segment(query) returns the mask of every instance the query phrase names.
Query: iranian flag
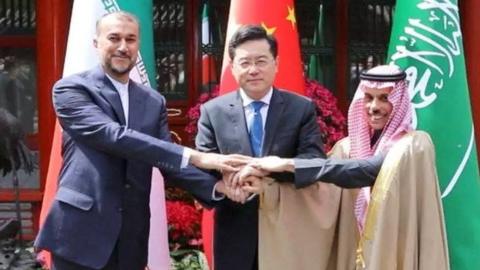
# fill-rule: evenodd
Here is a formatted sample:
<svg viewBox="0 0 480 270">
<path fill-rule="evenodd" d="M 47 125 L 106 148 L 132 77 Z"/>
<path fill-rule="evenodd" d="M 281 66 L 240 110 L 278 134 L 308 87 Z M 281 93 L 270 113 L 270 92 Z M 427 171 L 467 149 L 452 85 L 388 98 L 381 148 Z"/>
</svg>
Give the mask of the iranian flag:
<svg viewBox="0 0 480 270">
<path fill-rule="evenodd" d="M 95 23 L 104 14 L 122 10 L 133 13 L 139 18 L 140 24 L 141 37 L 140 50 L 135 68 L 130 72 L 130 78 L 139 83 L 155 88 L 155 72 L 153 48 L 153 13 L 151 0 L 138 0 L 134 1 L 122 0 L 75 0 L 73 6 L 63 73 L 63 77 L 92 68 L 99 64 L 97 54 L 92 41 L 95 35 Z M 150 207 L 151 211 L 151 224 L 148 267 L 153 270 L 169 269 L 169 257 L 163 179 L 159 171 L 154 169 L 152 178 L 152 187 Z M 45 219 L 56 192 L 58 177 L 62 161 L 61 152 L 61 128 L 57 121 L 55 129 L 45 189 L 40 218 L 40 227 Z M 41 260 L 45 261 L 48 266 L 50 266 L 49 254 L 45 252 L 39 255 Z"/>
<path fill-rule="evenodd" d="M 213 85 L 217 83 L 217 77 L 215 65 L 215 59 L 213 55 L 206 53 L 202 54 L 202 84 L 203 90 L 210 91 Z M 208 3 L 205 3 L 202 8 L 202 45 L 207 46 L 212 43 L 212 39 L 209 16 L 209 7 Z"/>
<path fill-rule="evenodd" d="M 406 70 L 410 93 L 415 111 L 415 124 L 417 129 L 426 130 L 432 137 L 436 150 L 437 165 L 446 223 L 451 270 L 463 270 L 480 269 L 480 182 L 468 88 L 466 74 L 458 5 L 456 0 L 403 0 L 397 2 L 389 50 L 389 60 Z"/>
</svg>

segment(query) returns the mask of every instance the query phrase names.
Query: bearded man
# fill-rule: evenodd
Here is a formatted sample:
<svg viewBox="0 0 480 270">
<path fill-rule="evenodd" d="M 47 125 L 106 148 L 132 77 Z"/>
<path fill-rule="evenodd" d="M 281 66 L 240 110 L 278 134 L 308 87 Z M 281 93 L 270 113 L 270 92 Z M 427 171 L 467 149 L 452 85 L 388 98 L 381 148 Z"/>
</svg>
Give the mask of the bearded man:
<svg viewBox="0 0 480 270">
<path fill-rule="evenodd" d="M 100 65 L 90 70 L 59 80 L 53 87 L 53 101 L 56 114 L 63 129 L 63 139 L 62 150 L 63 160 L 57 192 L 44 224 L 35 241 L 36 248 L 50 251 L 53 256 L 53 270 L 87 270 L 91 269 L 128 270 L 144 270 L 147 262 L 150 215 L 149 203 L 152 167 L 158 167 L 170 182 L 189 191 L 205 205 L 212 206 L 218 198 L 214 191 L 222 191 L 223 183 L 212 176 L 189 165 L 190 164 L 207 169 L 226 170 L 236 170 L 231 165 L 238 165 L 245 158 L 202 153 L 171 143 L 167 120 L 165 98 L 155 90 L 139 84 L 129 79 L 129 73 L 136 63 L 140 39 L 138 19 L 132 14 L 121 11 L 104 15 L 96 24 L 96 34 L 93 44 L 98 51 Z"/>
<path fill-rule="evenodd" d="M 305 269 L 410 270 L 449 269 L 448 251 L 442 207 L 436 171 L 434 147 L 428 134 L 422 131 L 414 131 L 412 127 L 412 108 L 408 92 L 405 72 L 393 65 L 382 65 L 362 73 L 360 83 L 349 109 L 348 120 L 348 137 L 338 142 L 330 154 L 330 159 L 281 159 L 274 157 L 259 159 L 253 166 L 265 172 L 292 171 L 295 175 L 295 185 L 264 181 L 260 213 L 260 247 L 259 260 L 264 269 Z M 344 189 L 336 194 L 323 192 L 328 189 L 325 182 L 350 188 L 373 185 L 359 189 Z M 375 169 L 379 163 L 373 158 L 377 156 L 385 156 L 379 172 Z M 330 242 L 325 242 L 325 232 L 332 235 Z M 256 187 L 246 187 L 247 191 L 254 192 Z M 251 175 L 262 176 L 253 171 Z M 354 159 L 348 162 L 342 159 Z"/>
</svg>

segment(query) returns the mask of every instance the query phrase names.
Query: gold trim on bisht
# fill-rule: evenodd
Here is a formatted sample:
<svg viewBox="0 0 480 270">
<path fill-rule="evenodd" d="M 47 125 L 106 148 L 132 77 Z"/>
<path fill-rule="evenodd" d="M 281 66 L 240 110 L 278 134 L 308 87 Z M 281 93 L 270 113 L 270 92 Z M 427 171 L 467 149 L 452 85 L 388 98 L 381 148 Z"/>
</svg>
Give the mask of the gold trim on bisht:
<svg viewBox="0 0 480 270">
<path fill-rule="evenodd" d="M 397 165 L 402 157 L 403 148 L 399 147 L 392 147 L 388 153 L 386 159 L 390 159 L 390 162 L 384 162 L 374 184 L 369 204 L 367 210 L 366 220 L 364 229 L 361 235 L 356 253 L 356 261 L 357 269 L 366 269 L 366 265 L 364 255 L 363 253 L 365 242 L 372 239 L 378 218 L 378 214 L 379 208 L 386 198 L 388 192 L 396 174 Z M 408 137 L 413 137 L 412 133 L 408 133 L 402 137 L 402 140 Z"/>
</svg>

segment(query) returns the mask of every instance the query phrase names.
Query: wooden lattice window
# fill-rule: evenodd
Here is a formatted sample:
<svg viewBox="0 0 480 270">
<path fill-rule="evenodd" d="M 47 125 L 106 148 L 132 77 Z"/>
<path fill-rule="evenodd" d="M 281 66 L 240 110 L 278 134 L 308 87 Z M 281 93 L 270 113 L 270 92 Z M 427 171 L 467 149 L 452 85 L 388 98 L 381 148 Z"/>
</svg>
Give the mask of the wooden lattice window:
<svg viewBox="0 0 480 270">
<path fill-rule="evenodd" d="M 331 91 L 335 92 L 336 87 L 335 82 L 335 58 L 336 32 L 335 17 L 336 7 L 337 3 L 333 0 L 317 0 L 313 1 L 305 0 L 297 0 L 295 3 L 298 30 L 299 34 L 305 74 L 308 78 L 317 80 Z"/>
<path fill-rule="evenodd" d="M 349 48 L 349 68 L 348 93 L 349 101 L 352 97 L 359 82 L 359 75 L 362 70 L 370 68 L 379 64 L 385 63 L 393 19 L 393 15 L 395 0 L 362 0 L 360 1 L 350 1 L 349 6 Z"/>
<path fill-rule="evenodd" d="M 186 38 L 185 1 L 173 0 L 162 0 L 160 1 L 154 1 L 154 32 L 156 63 L 157 74 L 156 79 L 159 91 L 169 100 L 183 100 L 187 98 L 188 94 L 187 82 L 185 78 L 185 64 L 186 46 L 187 42 Z"/>
</svg>

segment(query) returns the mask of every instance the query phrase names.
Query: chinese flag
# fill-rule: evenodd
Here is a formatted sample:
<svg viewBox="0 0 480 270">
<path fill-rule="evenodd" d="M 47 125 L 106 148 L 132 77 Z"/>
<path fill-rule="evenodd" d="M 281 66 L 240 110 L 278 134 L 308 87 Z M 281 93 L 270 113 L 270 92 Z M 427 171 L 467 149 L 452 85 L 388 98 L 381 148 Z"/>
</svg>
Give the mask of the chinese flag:
<svg viewBox="0 0 480 270">
<path fill-rule="evenodd" d="M 300 94 L 304 95 L 304 86 L 303 69 L 301 60 L 298 34 L 293 0 L 231 0 L 230 9 L 225 50 L 224 53 L 220 86 L 220 94 L 224 94 L 237 89 L 238 85 L 234 79 L 231 70 L 230 59 L 228 55 L 228 43 L 230 39 L 239 26 L 248 24 L 261 25 L 272 35 L 277 39 L 279 48 L 278 55 L 279 67 L 274 86 L 280 88 Z M 204 249 L 211 267 L 213 264 L 213 211 L 205 210 L 202 222 L 202 230 L 204 245 Z"/>
<path fill-rule="evenodd" d="M 304 95 L 303 69 L 300 55 L 300 51 L 294 5 L 294 0 L 231 0 L 226 42 L 226 45 L 239 26 L 249 24 L 261 25 L 272 35 L 277 39 L 279 49 L 278 53 L 279 69 L 273 86 Z M 220 87 L 220 95 L 237 89 L 238 85 L 235 81 L 231 73 L 230 59 L 228 55 L 228 46 L 225 46 Z"/>
</svg>

